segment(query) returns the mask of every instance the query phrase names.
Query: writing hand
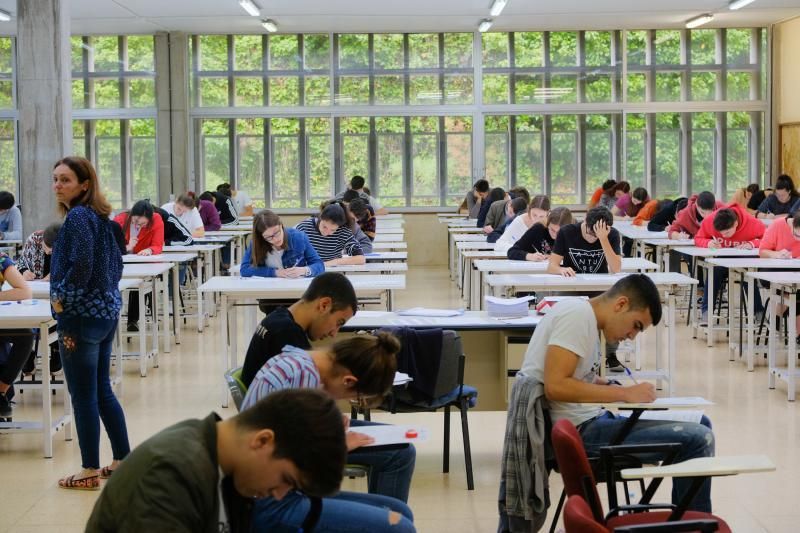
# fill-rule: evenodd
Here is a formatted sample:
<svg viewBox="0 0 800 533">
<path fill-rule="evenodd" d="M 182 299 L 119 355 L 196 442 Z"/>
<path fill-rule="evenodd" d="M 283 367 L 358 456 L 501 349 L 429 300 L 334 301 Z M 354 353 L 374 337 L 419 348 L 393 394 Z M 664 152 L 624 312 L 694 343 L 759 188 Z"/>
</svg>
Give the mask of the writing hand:
<svg viewBox="0 0 800 533">
<path fill-rule="evenodd" d="M 25 270 L 27 271 L 23 272 L 22 276 L 25 281 L 32 281 L 36 278 L 33 272 L 29 270 Z"/>
<path fill-rule="evenodd" d="M 656 399 L 655 386 L 651 383 L 645 382 L 625 388 L 625 401 L 629 403 L 651 403 Z"/>
<path fill-rule="evenodd" d="M 567 277 L 575 277 L 576 273 L 575 272 L 571 267 L 561 267 L 560 272 L 562 276 Z"/>
</svg>

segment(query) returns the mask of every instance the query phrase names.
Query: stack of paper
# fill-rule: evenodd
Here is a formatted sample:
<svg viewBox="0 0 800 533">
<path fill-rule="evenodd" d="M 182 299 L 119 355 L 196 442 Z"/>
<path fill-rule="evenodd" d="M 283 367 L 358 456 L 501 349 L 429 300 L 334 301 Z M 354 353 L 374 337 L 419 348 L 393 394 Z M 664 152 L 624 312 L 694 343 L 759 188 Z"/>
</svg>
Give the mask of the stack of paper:
<svg viewBox="0 0 800 533">
<path fill-rule="evenodd" d="M 551 308 L 559 302 L 566 299 L 577 298 L 589 299 L 587 296 L 551 296 L 549 297 L 545 297 L 540 301 L 536 304 L 536 309 L 538 313 L 543 315 L 547 313 Z"/>
<path fill-rule="evenodd" d="M 488 316 L 496 318 L 516 318 L 528 316 L 529 308 L 529 302 L 535 298 L 533 296 L 529 296 L 514 298 L 500 298 L 487 295 L 485 299 L 486 308 Z"/>
</svg>

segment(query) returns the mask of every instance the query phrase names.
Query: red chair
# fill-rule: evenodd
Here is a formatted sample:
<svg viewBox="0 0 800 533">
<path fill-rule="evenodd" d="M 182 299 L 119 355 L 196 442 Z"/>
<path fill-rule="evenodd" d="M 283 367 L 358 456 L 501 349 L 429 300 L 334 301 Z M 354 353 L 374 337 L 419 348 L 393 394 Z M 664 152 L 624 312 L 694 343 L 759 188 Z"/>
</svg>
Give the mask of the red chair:
<svg viewBox="0 0 800 533">
<path fill-rule="evenodd" d="M 721 518 L 709 513 L 689 511 L 672 516 L 675 509 L 674 505 L 656 504 L 621 506 L 612 509 L 608 516 L 604 515 L 594 476 L 588 460 L 582 440 L 576 428 L 568 420 L 560 420 L 552 428 L 551 439 L 567 495 L 572 499 L 573 496 L 579 496 L 584 499 L 596 524 L 605 527 L 605 531 L 613 531 L 629 526 L 659 523 L 666 523 L 669 518 L 671 524 L 679 520 L 714 520 L 718 525 L 718 530 L 724 533 L 731 531 L 729 527 Z M 648 446 L 620 446 L 629 453 L 643 453 L 648 451 Z M 668 509 L 665 511 L 651 511 L 654 509 Z M 571 531 L 584 531 L 578 528 Z M 629 512 L 629 514 L 618 514 L 621 512 Z"/>
<path fill-rule="evenodd" d="M 566 533 L 608 533 L 608 529 L 600 523 L 596 522 L 589 506 L 581 496 L 575 495 L 569 497 L 564 510 L 564 522 Z M 689 521 L 666 522 L 618 527 L 613 532 L 618 533 L 665 533 L 698 531 L 704 533 L 712 533 L 718 530 L 719 524 L 714 520 L 695 520 Z"/>
</svg>

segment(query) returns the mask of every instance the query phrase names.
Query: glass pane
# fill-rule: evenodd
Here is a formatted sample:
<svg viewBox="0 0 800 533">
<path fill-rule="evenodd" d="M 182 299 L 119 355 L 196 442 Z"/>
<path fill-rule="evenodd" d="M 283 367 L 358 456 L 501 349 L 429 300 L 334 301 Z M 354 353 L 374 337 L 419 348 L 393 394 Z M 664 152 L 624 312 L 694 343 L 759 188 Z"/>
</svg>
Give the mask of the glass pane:
<svg viewBox="0 0 800 533">
<path fill-rule="evenodd" d="M 121 107 L 119 81 L 115 79 L 109 80 L 96 79 L 90 81 L 94 86 L 95 108 L 117 108 Z"/>
<path fill-rule="evenodd" d="M 304 35 L 304 69 L 330 69 L 330 41 L 328 35 L 324 34 L 315 34 L 311 35 Z"/>
<path fill-rule="evenodd" d="M 716 99 L 716 90 L 717 74 L 713 72 L 695 72 L 691 74 L 691 93 L 690 98 L 695 101 L 710 101 Z"/>
<path fill-rule="evenodd" d="M 235 80 L 235 106 L 260 106 L 264 105 L 263 90 L 263 79 L 260 77 L 237 77 Z"/>
<path fill-rule="evenodd" d="M 83 61 L 83 39 L 79 36 L 72 36 L 70 40 L 71 44 L 71 67 L 73 72 L 81 72 L 84 70 Z M 10 61 L 11 57 L 9 53 L 8 60 Z M 10 44 L 10 39 L 7 40 Z"/>
<path fill-rule="evenodd" d="M 319 201 L 330 198 L 334 193 L 332 173 L 332 160 L 331 156 L 332 144 L 330 125 L 330 119 L 324 118 L 311 118 L 306 120 L 306 140 L 308 164 L 309 194 L 310 203 L 315 204 Z"/>
<path fill-rule="evenodd" d="M 86 152 L 85 141 L 85 137 L 86 133 L 85 128 L 85 122 L 80 120 L 72 120 L 73 136 L 73 154 L 78 156 L 85 157 Z M 2 121 L 0 125 L 4 124 Z"/>
<path fill-rule="evenodd" d="M 509 103 L 509 76 L 504 74 L 488 74 L 483 76 L 483 104 Z"/>
<path fill-rule="evenodd" d="M 713 113 L 695 113 L 692 117 L 691 162 L 690 191 L 692 195 L 704 191 L 714 191 L 715 160 L 716 156 L 715 145 L 716 133 L 715 129 L 716 121 Z"/>
<path fill-rule="evenodd" d="M 228 78 L 208 78 L 202 77 L 199 82 L 200 90 L 200 105 L 207 107 L 221 107 L 228 106 Z"/>
<path fill-rule="evenodd" d="M 541 103 L 543 94 L 542 87 L 543 82 L 541 75 L 525 75 L 517 74 L 515 77 L 515 103 Z"/>
<path fill-rule="evenodd" d="M 305 79 L 305 106 L 326 106 L 330 105 L 330 76 L 307 76 Z"/>
<path fill-rule="evenodd" d="M 646 74 L 629 74 L 627 78 L 627 100 L 630 102 L 644 102 L 646 98 L 646 87 L 647 81 Z"/>
<path fill-rule="evenodd" d="M 300 68 L 299 45 L 299 40 L 297 35 L 273 35 L 269 37 L 269 66 L 270 70 L 297 70 Z"/>
<path fill-rule="evenodd" d="M 611 65 L 611 32 L 603 31 L 588 31 L 584 33 L 585 45 L 585 64 L 588 66 L 604 66 Z"/>
<path fill-rule="evenodd" d="M 607 115 L 587 115 L 586 120 L 585 148 L 586 160 L 586 184 L 584 188 L 585 197 L 579 201 L 583 202 L 587 201 L 589 196 L 608 179 L 612 179 L 613 175 L 611 164 L 611 155 L 613 151 L 611 125 L 611 117 Z"/>
<path fill-rule="evenodd" d="M 412 137 L 412 165 L 413 169 L 412 178 L 413 193 L 412 200 L 412 205 L 439 205 L 439 164 L 438 133 L 414 133 Z"/>
<path fill-rule="evenodd" d="M 153 36 L 127 36 L 128 70 L 132 71 L 155 72 L 154 63 L 155 59 L 154 40 Z"/>
<path fill-rule="evenodd" d="M 550 87 L 545 89 L 544 96 L 551 103 L 575 103 L 577 100 L 577 76 L 573 75 L 551 75 Z"/>
<path fill-rule="evenodd" d="M 261 35 L 234 35 L 234 69 L 240 71 L 263 71 L 263 57 L 262 39 Z"/>
<path fill-rule="evenodd" d="M 515 118 L 516 140 L 516 170 L 515 185 L 525 187 L 530 191 L 545 191 L 545 185 L 542 172 L 543 168 L 542 159 L 542 117 L 538 115 L 520 115 Z"/>
<path fill-rule="evenodd" d="M 662 65 L 677 65 L 681 64 L 681 32 L 677 30 L 657 30 L 655 33 L 655 64 Z"/>
<path fill-rule="evenodd" d="M 410 104 L 415 105 L 437 105 L 441 103 L 442 94 L 439 85 L 439 75 L 413 75 L 409 77 L 409 92 Z"/>
<path fill-rule="evenodd" d="M 703 30 L 693 30 L 690 32 L 691 46 L 691 56 L 690 61 L 692 65 L 711 64 L 716 64 L 716 36 L 717 30 L 709 29 Z"/>
<path fill-rule="evenodd" d="M 269 105 L 280 106 L 294 106 L 299 105 L 299 78 L 295 76 L 289 76 L 285 77 L 269 77 Z"/>
<path fill-rule="evenodd" d="M 116 136 L 106 135 L 102 136 L 98 135 L 95 140 L 95 147 L 97 155 L 97 174 L 102 177 L 101 182 L 101 187 L 107 198 L 115 209 L 122 208 L 122 173 L 120 140 L 118 132 Z M 98 130 L 102 128 L 102 122 L 108 121 L 97 121 Z"/>
<path fill-rule="evenodd" d="M 374 56 L 375 69 L 404 69 L 403 36 L 399 34 L 376 34 L 373 36 Z"/>
<path fill-rule="evenodd" d="M 473 77 L 466 74 L 462 75 L 445 75 L 444 80 L 445 103 L 450 104 L 473 104 Z"/>
<path fill-rule="evenodd" d="M 339 52 L 339 66 L 344 69 L 353 68 L 368 68 L 369 62 L 368 35 L 364 34 L 342 34 L 338 36 Z"/>
<path fill-rule="evenodd" d="M 539 32 L 519 32 L 514 33 L 515 67 L 542 67 L 544 63 L 543 33 Z"/>
<path fill-rule="evenodd" d="M 202 151 L 201 160 L 205 183 L 210 184 L 229 182 L 230 176 L 229 137 L 228 138 L 229 124 L 228 120 L 203 120 L 201 125 L 202 137 Z"/>
<path fill-rule="evenodd" d="M 612 79 L 610 75 L 590 75 L 586 77 L 585 88 L 585 93 L 586 101 L 591 103 L 602 102 L 612 102 Z"/>
<path fill-rule="evenodd" d="M 655 82 L 656 88 L 655 101 L 681 101 L 681 74 L 673 72 L 657 72 Z"/>
<path fill-rule="evenodd" d="M 375 76 L 375 104 L 384 105 L 389 105 L 391 104 L 400 105 L 404 103 L 404 97 L 403 76 L 397 75 L 385 75 L 383 76 Z"/>
<path fill-rule="evenodd" d="M 18 190 L 17 184 L 16 161 L 16 142 L 14 136 L 14 123 L 10 120 L 0 121 L 0 189 L 10 191 L 16 194 Z"/>
<path fill-rule="evenodd" d="M 508 183 L 509 169 L 509 119 L 505 116 L 485 116 L 485 178 L 493 184 L 500 186 L 504 186 Z"/>
<path fill-rule="evenodd" d="M 369 78 L 366 76 L 341 76 L 339 79 L 339 91 L 336 97 L 336 105 L 346 105 L 369 104 Z"/>
<path fill-rule="evenodd" d="M 409 44 L 409 68 L 439 68 L 439 45 L 438 34 L 411 34 L 408 36 Z"/>
<path fill-rule="evenodd" d="M 625 165 L 625 177 L 632 187 L 643 186 L 646 182 L 646 166 L 645 162 L 646 146 L 645 116 L 641 114 L 628 114 L 626 117 L 626 131 L 625 136 L 626 142 Z"/>
<path fill-rule="evenodd" d="M 238 167 L 237 172 L 238 180 L 237 184 L 238 188 L 246 192 L 254 201 L 254 206 L 265 207 L 264 195 L 265 191 L 264 136 L 264 119 L 236 119 L 236 146 L 238 158 Z"/>
<path fill-rule="evenodd" d="M 199 41 L 200 71 L 219 71 L 228 69 L 227 40 L 226 36 L 222 35 L 200 35 Z"/>
<path fill-rule="evenodd" d="M 749 72 L 727 72 L 727 100 L 750 100 L 750 94 L 751 80 L 753 75 Z"/>
<path fill-rule="evenodd" d="M 73 109 L 81 109 L 85 108 L 85 100 L 84 81 L 81 79 L 73 79 L 71 87 L 72 87 L 72 105 Z"/>
<path fill-rule="evenodd" d="M 448 33 L 444 35 L 444 47 L 445 59 L 444 63 L 446 68 L 468 68 L 473 66 L 472 60 L 473 44 L 473 35 L 470 33 Z"/>
<path fill-rule="evenodd" d="M 130 141 L 130 151 L 129 155 L 131 168 L 132 192 L 134 198 L 150 198 L 155 202 L 158 197 L 157 162 L 157 152 L 155 132 L 156 125 L 154 119 L 136 119 L 130 121 L 129 126 L 131 136 Z"/>
<path fill-rule="evenodd" d="M 574 66 L 578 64 L 577 53 L 577 32 L 550 32 L 550 56 L 552 66 Z"/>
<path fill-rule="evenodd" d="M 92 51 L 90 55 L 94 60 L 94 72 L 113 72 L 122 70 L 119 55 L 119 41 L 117 36 L 107 36 L 101 37 L 95 36 L 90 39 L 90 44 Z"/>
<path fill-rule="evenodd" d="M 750 53 L 752 32 L 748 29 L 728 29 L 726 32 L 726 57 L 728 65 L 742 65 L 750 63 Z"/>
<path fill-rule="evenodd" d="M 751 180 L 750 175 L 750 156 L 751 152 L 750 119 L 749 114 L 745 112 L 728 112 L 727 117 L 727 125 L 726 176 L 727 196 L 732 195 L 736 189 L 746 187 Z"/>
<path fill-rule="evenodd" d="M 481 33 L 482 43 L 483 65 L 485 68 L 500 67 L 509 67 L 509 52 L 508 33 Z"/>
<path fill-rule="evenodd" d="M 554 205 L 578 203 L 578 182 L 577 163 L 578 151 L 576 126 L 577 120 L 574 115 L 558 115 L 552 117 L 551 148 L 550 152 L 551 162 L 551 200 Z"/>
<path fill-rule="evenodd" d="M 651 197 L 675 197 L 680 195 L 681 155 L 680 113 L 661 113 L 656 116 L 656 139 L 655 162 L 654 191 L 650 191 Z"/>
<path fill-rule="evenodd" d="M 647 65 L 647 31 L 627 31 L 627 60 L 629 65 Z"/>
<path fill-rule="evenodd" d="M 369 119 L 365 117 L 352 117 L 350 118 L 341 118 L 340 125 L 342 173 L 346 180 L 355 175 L 360 175 L 369 181 L 370 176 L 369 169 L 369 143 L 368 143 L 370 128 Z"/>
<path fill-rule="evenodd" d="M 272 180 L 272 207 L 279 208 L 285 208 L 300 207 L 299 180 L 299 154 L 298 137 L 294 135 L 273 135 L 271 137 L 271 157 L 273 169 Z"/>
<path fill-rule="evenodd" d="M 13 109 L 14 107 L 12 88 L 13 88 L 13 84 L 11 80 L 0 80 L 0 108 L 5 109 Z"/>
<path fill-rule="evenodd" d="M 405 205 L 404 174 L 404 137 L 403 133 L 377 133 L 377 156 L 378 188 L 382 202 L 397 206 Z"/>
<path fill-rule="evenodd" d="M 447 132 L 445 137 L 446 147 L 446 204 L 457 206 L 463 198 L 464 191 L 469 190 L 472 184 L 472 117 L 445 117 L 445 128 Z"/>
<path fill-rule="evenodd" d="M 130 106 L 136 108 L 155 107 L 156 103 L 155 92 L 155 78 L 145 78 L 143 79 L 131 79 L 129 82 L 129 90 Z"/>
</svg>

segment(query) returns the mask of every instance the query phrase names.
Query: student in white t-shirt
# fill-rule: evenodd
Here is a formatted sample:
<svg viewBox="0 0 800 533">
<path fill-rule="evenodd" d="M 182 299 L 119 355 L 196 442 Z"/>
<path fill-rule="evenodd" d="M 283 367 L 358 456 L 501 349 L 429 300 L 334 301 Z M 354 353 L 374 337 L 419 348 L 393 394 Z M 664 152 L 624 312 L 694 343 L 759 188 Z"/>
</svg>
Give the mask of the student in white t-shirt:
<svg viewBox="0 0 800 533">
<path fill-rule="evenodd" d="M 184 226 L 191 231 L 193 237 L 200 237 L 204 236 L 205 232 L 203 221 L 196 206 L 194 198 L 186 194 L 182 194 L 173 202 L 166 203 L 161 207 L 168 213 L 175 215 Z"/>
<path fill-rule="evenodd" d="M 503 234 L 496 242 L 495 250 L 505 253 L 536 223 L 545 223 L 550 210 L 550 199 L 545 195 L 537 195 L 531 200 L 526 214 L 517 217 L 508 225 Z"/>
<path fill-rule="evenodd" d="M 657 325 L 661 318 L 662 311 L 659 292 L 653 282 L 645 274 L 633 274 L 620 280 L 608 291 L 591 299 L 569 298 L 557 303 L 536 327 L 525 354 L 521 372 L 543 383 L 553 423 L 565 418 L 578 427 L 589 456 L 598 455 L 601 447 L 607 445 L 625 423 L 627 418 L 585 403 L 649 403 L 656 399 L 653 383 L 645 382 L 622 387 L 599 376 L 600 362 L 600 333 L 610 343 L 632 338 L 652 324 Z M 704 417 L 701 423 L 638 420 L 621 444 L 648 444 L 677 442 L 682 445 L 674 462 L 714 455 L 714 439 L 709 420 Z M 711 513 L 710 481 L 706 481 L 688 509 Z M 675 479 L 673 484 L 672 501 L 677 504 L 690 487 L 692 479 Z"/>
</svg>

